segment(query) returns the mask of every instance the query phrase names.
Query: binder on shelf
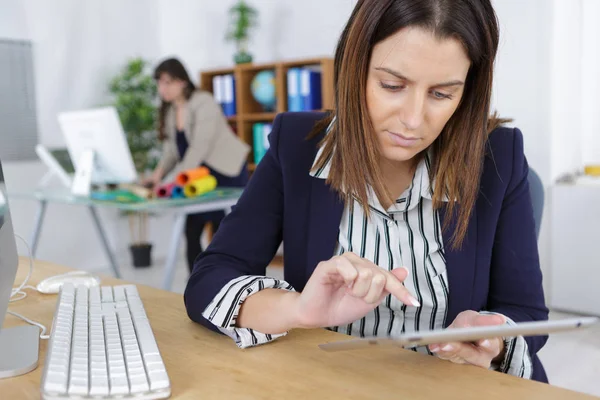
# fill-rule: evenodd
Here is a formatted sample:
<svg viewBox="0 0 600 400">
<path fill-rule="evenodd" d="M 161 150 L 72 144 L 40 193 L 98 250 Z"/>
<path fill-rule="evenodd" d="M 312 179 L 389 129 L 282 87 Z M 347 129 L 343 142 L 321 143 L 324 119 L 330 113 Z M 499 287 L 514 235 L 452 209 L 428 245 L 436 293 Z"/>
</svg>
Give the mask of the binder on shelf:
<svg viewBox="0 0 600 400">
<path fill-rule="evenodd" d="M 296 112 L 303 111 L 303 106 L 302 99 L 300 93 L 300 75 L 301 69 L 297 68 L 290 68 L 287 73 L 287 84 L 288 106 L 288 110 L 292 112 Z"/>
<path fill-rule="evenodd" d="M 302 100 L 302 107 L 304 111 L 310 111 L 322 109 L 321 88 L 321 72 L 307 68 L 303 68 L 300 75 L 300 92 Z"/>
<path fill-rule="evenodd" d="M 263 156 L 266 151 L 264 148 L 263 132 L 264 130 L 263 123 L 254 123 L 253 126 L 253 141 L 254 159 L 254 163 L 258 165 Z"/>
<path fill-rule="evenodd" d="M 270 146 L 269 142 L 268 137 L 271 132 L 272 128 L 272 124 L 271 123 L 267 123 L 263 125 L 263 138 L 262 136 L 263 142 L 263 156 L 269 148 Z"/>
<path fill-rule="evenodd" d="M 224 99 L 223 80 L 223 76 L 219 75 L 215 75 L 217 76 L 214 76 L 212 81 L 213 87 L 213 96 L 215 100 L 221 107 L 223 111 L 224 112 L 225 112 L 224 105 Z"/>
<path fill-rule="evenodd" d="M 224 113 L 227 117 L 236 115 L 236 105 L 235 80 L 233 74 L 228 74 L 223 76 L 223 103 Z"/>
<path fill-rule="evenodd" d="M 255 123 L 253 126 L 253 137 L 254 159 L 255 164 L 259 164 L 262 159 L 270 146 L 269 144 L 268 137 L 272 129 L 272 123 Z"/>
</svg>

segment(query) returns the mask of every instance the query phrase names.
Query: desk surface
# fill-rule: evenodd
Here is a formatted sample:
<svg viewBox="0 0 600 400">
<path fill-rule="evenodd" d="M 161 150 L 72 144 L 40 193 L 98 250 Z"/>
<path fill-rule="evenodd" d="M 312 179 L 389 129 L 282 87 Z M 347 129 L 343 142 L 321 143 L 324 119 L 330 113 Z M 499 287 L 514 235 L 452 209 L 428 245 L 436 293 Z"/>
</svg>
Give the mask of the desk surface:
<svg viewBox="0 0 600 400">
<path fill-rule="evenodd" d="M 16 192 L 7 194 L 11 197 L 22 199 L 31 199 L 59 203 L 88 206 L 93 205 L 116 208 L 121 210 L 132 211 L 150 212 L 161 209 L 178 208 L 216 202 L 234 203 L 238 200 L 244 189 L 234 188 L 217 188 L 217 189 L 204 195 L 192 198 L 172 199 L 152 199 L 147 201 L 127 203 L 123 202 L 97 200 L 85 197 L 80 197 L 72 195 L 68 190 L 39 190 L 28 192 Z"/>
<path fill-rule="evenodd" d="M 437 398 L 442 394 L 445 399 L 506 399 L 510 397 L 532 399 L 585 399 L 593 397 L 473 367 L 453 364 L 431 357 L 400 349 L 372 349 L 347 352 L 327 353 L 318 349 L 317 344 L 342 338 L 348 336 L 324 330 L 297 330 L 271 344 L 244 350 L 238 349 L 231 339 L 212 332 L 190 321 L 186 314 L 181 295 L 138 285 L 138 289 L 143 301 L 171 380 L 173 399 L 312 399 L 334 398 L 353 399 L 380 399 L 391 398 L 428 399 Z M 8 399 L 38 399 L 40 381 L 48 341 L 42 340 L 40 346 L 40 366 L 29 374 L 14 378 L 0 380 L 0 397 Z M 55 307 L 56 295 L 44 295 L 28 290 L 28 298 L 10 305 L 11 309 L 50 327 Z M 31 282 L 34 286 L 43 278 L 67 271 L 66 268 L 37 261 Z M 6 327 L 23 324 L 18 318 L 8 315 L 5 322 Z M 22 259 L 17 282 L 24 278 L 29 264 Z M 124 282 L 103 276 L 103 284 L 120 284 Z"/>
</svg>

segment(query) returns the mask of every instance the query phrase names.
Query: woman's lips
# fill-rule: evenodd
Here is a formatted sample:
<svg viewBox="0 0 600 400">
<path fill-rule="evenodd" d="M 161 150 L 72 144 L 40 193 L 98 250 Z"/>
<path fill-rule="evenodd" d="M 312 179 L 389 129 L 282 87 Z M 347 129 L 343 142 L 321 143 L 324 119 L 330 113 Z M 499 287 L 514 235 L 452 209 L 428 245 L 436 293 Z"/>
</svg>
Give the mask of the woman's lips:
<svg viewBox="0 0 600 400">
<path fill-rule="evenodd" d="M 402 134 L 389 131 L 387 131 L 387 132 L 391 139 L 393 143 L 399 146 L 404 147 L 412 147 L 416 145 L 419 140 L 419 138 L 402 135 Z"/>
</svg>

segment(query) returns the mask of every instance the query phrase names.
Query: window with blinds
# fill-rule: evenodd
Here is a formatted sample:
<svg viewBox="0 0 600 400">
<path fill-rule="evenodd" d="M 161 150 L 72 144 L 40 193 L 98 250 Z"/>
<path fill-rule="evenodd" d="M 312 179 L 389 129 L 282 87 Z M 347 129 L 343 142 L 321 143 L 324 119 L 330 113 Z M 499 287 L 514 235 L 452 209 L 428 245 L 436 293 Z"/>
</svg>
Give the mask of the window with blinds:
<svg viewBox="0 0 600 400">
<path fill-rule="evenodd" d="M 34 79 L 32 49 L 31 42 L 25 41 L 0 39 L 0 158 L 3 162 L 36 159 L 35 147 L 38 140 Z"/>
</svg>

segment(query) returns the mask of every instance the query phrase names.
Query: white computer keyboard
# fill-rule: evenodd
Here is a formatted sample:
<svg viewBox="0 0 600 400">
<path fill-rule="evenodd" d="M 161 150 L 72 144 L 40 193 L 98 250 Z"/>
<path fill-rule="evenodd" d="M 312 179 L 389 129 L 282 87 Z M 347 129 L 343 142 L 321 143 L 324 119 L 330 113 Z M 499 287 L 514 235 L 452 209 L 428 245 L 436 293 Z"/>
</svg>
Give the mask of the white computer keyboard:
<svg viewBox="0 0 600 400">
<path fill-rule="evenodd" d="M 71 284 L 64 284 L 61 289 L 52 328 L 45 367 L 42 378 L 41 389 L 43 399 L 111 399 L 120 398 L 143 399 L 162 399 L 170 396 L 170 382 L 151 327 L 136 287 L 131 285 L 95 287 L 89 289 L 83 286 L 75 287 Z"/>
</svg>

